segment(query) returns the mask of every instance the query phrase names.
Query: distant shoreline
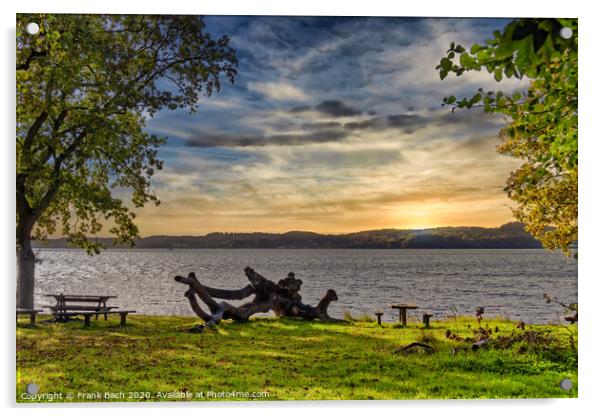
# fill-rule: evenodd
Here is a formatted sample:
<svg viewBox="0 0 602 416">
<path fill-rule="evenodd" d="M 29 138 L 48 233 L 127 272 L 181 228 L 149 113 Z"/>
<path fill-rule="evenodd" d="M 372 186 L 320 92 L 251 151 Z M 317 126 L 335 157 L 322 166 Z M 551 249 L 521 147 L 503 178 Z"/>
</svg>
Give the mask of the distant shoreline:
<svg viewBox="0 0 602 416">
<path fill-rule="evenodd" d="M 134 248 L 123 244 L 113 245 L 112 238 L 92 238 L 112 249 L 290 249 L 538 249 L 543 247 L 540 242 L 524 230 L 523 223 L 512 222 L 496 228 L 474 227 L 443 227 L 430 229 L 412 230 L 383 229 L 336 235 L 301 231 L 292 231 L 285 233 L 211 233 L 204 236 L 152 236 L 136 239 Z M 34 242 L 34 248 L 73 248 L 65 238 L 49 239 L 47 243 Z"/>
</svg>

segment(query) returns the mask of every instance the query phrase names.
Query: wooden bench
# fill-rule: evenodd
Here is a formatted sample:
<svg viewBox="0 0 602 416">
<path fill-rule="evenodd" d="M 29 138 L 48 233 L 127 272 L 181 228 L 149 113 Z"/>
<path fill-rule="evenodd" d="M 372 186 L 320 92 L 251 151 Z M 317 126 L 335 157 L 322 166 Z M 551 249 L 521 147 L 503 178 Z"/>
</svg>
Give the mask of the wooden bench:
<svg viewBox="0 0 602 416">
<path fill-rule="evenodd" d="M 415 309 L 419 308 L 415 305 L 403 304 L 394 304 L 390 306 L 394 309 L 398 309 L 399 311 L 399 320 L 402 324 L 405 327 L 407 323 L 407 310 Z"/>
<path fill-rule="evenodd" d="M 63 318 L 67 318 L 77 316 L 84 316 L 84 326 L 89 328 L 91 320 L 91 316 L 97 315 L 97 312 L 89 312 L 82 311 L 78 312 L 58 312 L 54 313 L 55 316 Z M 120 314 L 120 325 L 124 327 L 126 324 L 126 318 L 129 313 L 134 313 L 137 311 L 131 310 L 126 310 L 124 311 L 119 310 L 115 311 L 105 311 L 101 313 L 106 314 Z"/>
<path fill-rule="evenodd" d="M 118 309 L 118 307 L 114 306 L 101 307 L 81 305 L 71 305 L 61 308 L 51 305 L 43 305 L 48 308 L 55 314 L 55 312 L 60 313 L 77 311 L 82 312 L 93 312 L 97 320 L 99 315 L 104 315 L 106 321 L 108 312 L 114 309 Z"/>
<path fill-rule="evenodd" d="M 43 310 L 41 309 L 33 309 L 17 308 L 16 311 L 16 318 L 18 322 L 18 319 L 19 315 L 29 315 L 30 317 L 30 326 L 34 326 L 36 321 L 36 318 L 37 314 L 43 312 Z"/>
</svg>

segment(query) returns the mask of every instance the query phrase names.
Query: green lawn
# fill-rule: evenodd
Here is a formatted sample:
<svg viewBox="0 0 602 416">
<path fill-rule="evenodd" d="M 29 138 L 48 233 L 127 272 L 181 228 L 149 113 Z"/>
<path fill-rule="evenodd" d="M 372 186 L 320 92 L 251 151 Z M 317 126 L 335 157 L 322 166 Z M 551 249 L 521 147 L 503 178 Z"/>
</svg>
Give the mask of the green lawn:
<svg viewBox="0 0 602 416">
<path fill-rule="evenodd" d="M 27 327 L 25 319 L 19 322 L 17 330 L 17 402 L 32 402 L 23 396 L 28 383 L 35 382 L 41 387 L 38 393 L 63 393 L 53 401 L 97 401 L 182 400 L 181 396 L 192 395 L 187 400 L 226 400 L 221 397 L 207 397 L 207 392 L 267 392 L 270 400 L 478 398 L 577 397 L 577 359 L 576 352 L 577 326 L 527 325 L 527 331 L 535 331 L 536 337 L 504 347 L 452 353 L 452 349 L 471 344 L 446 338 L 446 329 L 462 338 L 472 336 L 479 325 L 472 316 L 435 322 L 429 330 L 414 322 L 404 329 L 390 323 L 382 327 L 370 322 L 338 323 L 309 322 L 290 319 L 256 319 L 244 324 L 224 321 L 214 330 L 194 334 L 186 331 L 200 321 L 194 318 L 145 316 L 129 316 L 127 328 L 117 327 L 118 319 L 92 321 L 92 327 L 84 328 L 81 321 L 64 324 L 40 323 L 34 328 Z M 525 334 L 512 322 L 500 319 L 485 319 L 480 326 L 493 330 L 492 337 Z M 396 349 L 416 340 L 435 346 L 436 351 L 431 354 L 418 351 L 394 354 Z M 563 378 L 570 378 L 575 385 L 568 392 L 558 386 Z M 237 400 L 266 400 L 238 396 Z M 179 392 L 180 397 L 169 397 L 172 392 Z M 116 394 L 105 399 L 105 392 Z M 32 400 L 46 402 L 47 398 Z"/>
</svg>

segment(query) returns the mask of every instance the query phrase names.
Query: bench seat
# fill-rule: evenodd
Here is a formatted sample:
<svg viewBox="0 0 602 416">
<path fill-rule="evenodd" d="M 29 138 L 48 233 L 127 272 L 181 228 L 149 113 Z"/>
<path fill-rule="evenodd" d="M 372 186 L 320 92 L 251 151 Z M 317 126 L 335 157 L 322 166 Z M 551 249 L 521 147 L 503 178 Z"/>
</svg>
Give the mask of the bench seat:
<svg viewBox="0 0 602 416">
<path fill-rule="evenodd" d="M 120 320 L 120 326 L 126 326 L 126 318 L 129 313 L 137 313 L 133 310 L 115 310 L 109 311 L 107 310 L 98 312 L 80 311 L 54 312 L 53 314 L 57 317 L 65 317 L 80 316 L 84 316 L 84 326 L 89 327 L 90 325 L 91 316 L 101 314 L 106 314 L 104 315 L 113 314 L 119 314 L 121 319 Z"/>
<path fill-rule="evenodd" d="M 37 314 L 43 312 L 43 310 L 41 309 L 35 309 L 17 308 L 16 311 L 16 317 L 18 321 L 18 315 L 29 315 L 30 317 L 30 325 L 34 327 L 36 319 Z"/>
</svg>

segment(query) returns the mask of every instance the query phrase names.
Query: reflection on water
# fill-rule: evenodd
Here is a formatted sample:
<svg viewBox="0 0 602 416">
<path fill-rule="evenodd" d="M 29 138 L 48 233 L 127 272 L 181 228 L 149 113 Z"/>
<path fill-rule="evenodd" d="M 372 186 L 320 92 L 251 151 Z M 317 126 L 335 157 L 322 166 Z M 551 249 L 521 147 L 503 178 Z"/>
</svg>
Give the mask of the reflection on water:
<svg viewBox="0 0 602 416">
<path fill-rule="evenodd" d="M 328 288 L 335 289 L 340 300 L 330 307 L 331 316 L 342 317 L 346 310 L 357 316 L 383 307 L 387 321 L 395 318 L 395 312 L 388 307 L 392 303 L 407 302 L 416 303 L 420 308 L 410 316 L 417 320 L 422 310 L 432 311 L 437 317 L 459 314 L 472 314 L 477 306 L 485 307 L 486 315 L 501 315 L 530 322 L 556 321 L 564 315 L 557 305 L 544 304 L 543 293 L 551 293 L 566 302 L 577 302 L 577 263 L 560 253 L 537 250 L 322 250 L 211 249 L 206 250 L 113 250 L 91 257 L 81 250 L 41 250 L 38 254 L 42 262 L 36 268 L 36 306 L 49 303 L 44 293 L 92 294 L 114 294 L 119 297 L 113 303 L 146 314 L 193 315 L 187 300 L 183 295 L 186 288 L 173 280 L 173 276 L 194 271 L 202 282 L 214 287 L 241 288 L 247 284 L 243 269 L 249 265 L 265 276 L 276 281 L 292 271 L 304 282 L 301 291 L 304 302 L 315 305 Z"/>
</svg>

